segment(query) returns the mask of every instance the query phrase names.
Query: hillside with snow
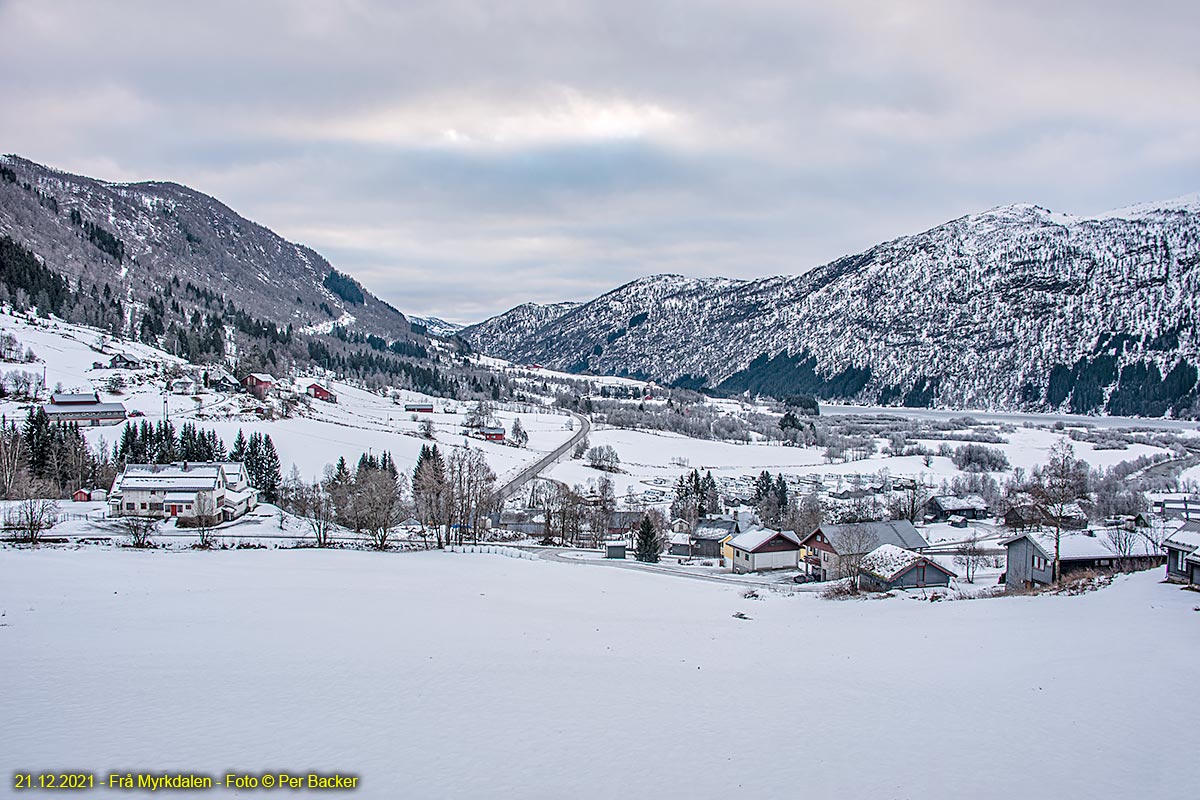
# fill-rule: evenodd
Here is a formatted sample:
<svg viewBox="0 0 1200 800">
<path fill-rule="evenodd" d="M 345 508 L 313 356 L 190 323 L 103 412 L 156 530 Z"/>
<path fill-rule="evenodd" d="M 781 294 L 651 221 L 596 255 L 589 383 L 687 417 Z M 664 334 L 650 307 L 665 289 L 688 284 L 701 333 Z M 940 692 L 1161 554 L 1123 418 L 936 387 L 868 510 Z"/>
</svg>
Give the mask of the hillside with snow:
<svg viewBox="0 0 1200 800">
<path fill-rule="evenodd" d="M 1200 197 L 1194 195 L 1166 202 L 1145 204 L 1089 217 L 1057 213 L 1032 205 L 1005 206 L 954 220 L 919 234 L 902 237 L 798 275 L 751 280 L 699 279 L 665 274 L 639 279 L 584 304 L 563 308 L 522 306 L 461 333 L 483 352 L 520 362 L 534 362 L 575 372 L 636 376 L 725 393 L 806 394 L 870 404 L 1149 415 L 1195 415 L 1200 343 L 1196 330 L 1200 301 Z"/>
<path fill-rule="evenodd" d="M 285 476 L 294 465 L 305 480 L 319 479 L 325 467 L 344 457 L 353 465 L 363 453 L 390 452 L 402 472 L 411 473 L 422 446 L 436 442 L 445 453 L 465 446 L 481 450 L 502 483 L 566 441 L 572 435 L 570 417 L 537 406 L 509 404 L 496 409 L 497 422 L 508 429 L 518 417 L 530 438 L 525 448 L 465 437 L 463 427 L 470 405 L 406 390 L 378 391 L 313 373 L 281 381 L 282 392 L 295 402 L 260 401 L 246 394 L 203 389 L 203 373 L 216 369 L 190 366 L 180 358 L 144 344 L 114 339 L 101 331 L 56 320 L 38 320 L 0 311 L 0 334 L 10 334 L 36 358 L 32 363 L 0 363 L 0 375 L 29 371 L 47 391 L 97 392 L 103 402 L 122 402 L 130 413 L 155 423 L 167 416 L 176 427 L 187 421 L 216 432 L 228 446 L 240 430 L 272 435 Z M 89 443 L 113 445 L 121 433 L 120 425 L 84 429 Z M 0 413 L 10 419 L 23 419 L 32 403 L 9 398 L 0 400 Z M 304 392 L 313 381 L 334 390 L 337 404 L 311 399 Z M 170 380 L 189 375 L 202 384 L 184 395 L 166 391 Z M 110 358 L 120 353 L 143 362 L 138 369 L 107 369 Z M 432 402 L 435 414 L 404 412 L 404 403 Z M 433 422 L 434 440 L 425 439 L 420 431 L 424 420 Z"/>
</svg>

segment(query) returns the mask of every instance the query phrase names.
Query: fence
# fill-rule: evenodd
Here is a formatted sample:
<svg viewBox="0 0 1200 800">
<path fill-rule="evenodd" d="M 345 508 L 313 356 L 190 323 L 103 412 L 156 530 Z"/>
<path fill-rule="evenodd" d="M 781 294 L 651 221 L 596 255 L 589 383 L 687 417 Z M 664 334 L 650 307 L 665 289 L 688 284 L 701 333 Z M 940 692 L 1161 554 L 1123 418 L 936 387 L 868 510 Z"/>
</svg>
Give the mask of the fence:
<svg viewBox="0 0 1200 800">
<path fill-rule="evenodd" d="M 533 553 L 513 547 L 490 545 L 451 545 L 446 547 L 447 552 L 503 555 L 507 557 L 531 560 L 538 560 L 538 556 Z"/>
</svg>

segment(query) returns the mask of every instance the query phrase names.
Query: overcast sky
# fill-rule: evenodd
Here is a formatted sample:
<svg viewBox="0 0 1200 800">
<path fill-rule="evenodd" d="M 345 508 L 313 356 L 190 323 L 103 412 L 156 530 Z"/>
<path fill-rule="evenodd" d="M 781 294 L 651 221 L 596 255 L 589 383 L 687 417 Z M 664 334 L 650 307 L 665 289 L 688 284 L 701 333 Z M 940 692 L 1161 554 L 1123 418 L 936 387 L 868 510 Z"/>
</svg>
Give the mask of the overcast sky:
<svg viewBox="0 0 1200 800">
<path fill-rule="evenodd" d="M 78 2 L 0 0 L 0 150 L 108 181 L 172 180 L 214 195 L 245 216 L 310 246 L 403 311 L 470 323 L 520 303 L 587 299 L 635 277 L 662 272 L 741 278 L 800 272 L 873 244 L 998 204 L 1023 201 L 1080 214 L 1200 191 L 1200 2 L 1176 2 L 760 2 L 374 2 Z"/>
</svg>

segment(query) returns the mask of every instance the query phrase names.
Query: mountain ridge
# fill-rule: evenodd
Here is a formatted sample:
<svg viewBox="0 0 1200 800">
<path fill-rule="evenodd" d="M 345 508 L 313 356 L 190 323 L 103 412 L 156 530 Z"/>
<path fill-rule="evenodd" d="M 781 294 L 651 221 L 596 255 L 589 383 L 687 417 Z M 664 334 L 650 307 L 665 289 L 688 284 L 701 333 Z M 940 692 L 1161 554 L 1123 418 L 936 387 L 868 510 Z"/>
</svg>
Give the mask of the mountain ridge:
<svg viewBox="0 0 1200 800">
<path fill-rule="evenodd" d="M 959 217 L 917 234 L 899 237 L 802 273 L 749 280 L 647 275 L 561 313 L 532 319 L 516 309 L 463 330 L 460 335 L 487 354 L 575 371 L 637 376 L 716 392 L 811 393 L 824 398 L 870 403 L 1114 413 L 1194 414 L 1200 345 L 1195 332 L 1200 284 L 1200 194 L 1134 206 L 1090 216 L 1068 215 L 1031 204 L 1013 204 Z"/>
</svg>

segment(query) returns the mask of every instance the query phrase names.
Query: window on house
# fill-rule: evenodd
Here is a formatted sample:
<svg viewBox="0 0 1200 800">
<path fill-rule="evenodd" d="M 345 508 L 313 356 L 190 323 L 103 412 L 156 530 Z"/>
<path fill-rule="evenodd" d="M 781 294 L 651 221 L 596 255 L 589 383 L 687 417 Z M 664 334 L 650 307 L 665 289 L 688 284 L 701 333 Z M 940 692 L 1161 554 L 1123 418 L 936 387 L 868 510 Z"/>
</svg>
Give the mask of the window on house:
<svg viewBox="0 0 1200 800">
<path fill-rule="evenodd" d="M 147 503 L 143 502 L 140 505 L 141 510 L 146 510 L 147 508 Z"/>
</svg>

